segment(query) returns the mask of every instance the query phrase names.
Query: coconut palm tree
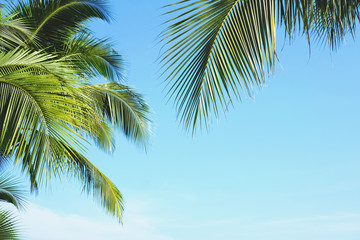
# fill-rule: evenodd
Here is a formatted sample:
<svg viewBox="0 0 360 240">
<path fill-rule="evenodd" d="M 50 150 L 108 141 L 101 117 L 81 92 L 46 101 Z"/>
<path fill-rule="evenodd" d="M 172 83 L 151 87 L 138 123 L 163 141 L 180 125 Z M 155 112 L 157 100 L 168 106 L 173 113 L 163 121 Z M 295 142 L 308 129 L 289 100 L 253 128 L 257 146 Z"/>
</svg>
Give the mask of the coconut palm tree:
<svg viewBox="0 0 360 240">
<path fill-rule="evenodd" d="M 277 29 L 284 31 L 286 36 L 291 39 L 298 34 L 306 35 L 309 43 L 315 41 L 328 44 L 331 50 L 335 50 L 341 43 L 347 33 L 354 35 L 356 25 L 359 20 L 359 11 L 360 1 L 354 0 L 348 1 L 338 0 L 334 1 L 322 0 L 190 0 L 183 0 L 167 6 L 167 14 L 171 20 L 166 21 L 167 27 L 162 35 L 165 47 L 162 60 L 169 87 L 169 94 L 175 101 L 180 117 L 186 128 L 194 131 L 199 126 L 207 126 L 213 115 L 217 117 L 220 111 L 226 111 L 233 102 L 234 98 L 240 100 L 243 94 L 253 95 L 254 88 L 261 87 L 264 83 L 267 75 L 273 71 L 276 58 L 276 43 Z"/>
<path fill-rule="evenodd" d="M 24 203 L 24 198 L 22 197 L 23 193 L 19 188 L 19 182 L 12 177 L 8 174 L 1 172 L 0 175 L 0 203 L 7 203 L 12 205 L 18 209 L 22 208 Z M 4 209 L 0 207 L 0 239 L 7 240 L 14 240 L 18 239 L 19 235 L 19 230 L 17 226 L 17 221 L 12 212 Z"/>
<path fill-rule="evenodd" d="M 114 215 L 121 221 L 123 206 L 122 196 L 114 184 L 84 156 L 86 143 L 92 141 L 100 148 L 110 152 L 114 150 L 114 128 L 120 129 L 130 140 L 145 146 L 149 133 L 149 108 L 140 94 L 121 82 L 123 76 L 122 59 L 108 41 L 95 38 L 83 24 L 93 18 L 110 20 L 103 1 L 95 0 L 30 0 L 9 4 L 7 14 L 2 22 L 15 27 L 8 27 L 5 36 L 0 35 L 2 51 L 0 55 L 0 152 L 3 157 L 14 160 L 31 179 L 32 188 L 37 188 L 38 183 L 49 181 L 53 176 L 59 177 L 70 175 L 79 179 L 83 184 L 86 191 L 93 193 L 109 213 Z M 97 77 L 102 77 L 107 82 L 96 84 L 90 84 Z"/>
</svg>

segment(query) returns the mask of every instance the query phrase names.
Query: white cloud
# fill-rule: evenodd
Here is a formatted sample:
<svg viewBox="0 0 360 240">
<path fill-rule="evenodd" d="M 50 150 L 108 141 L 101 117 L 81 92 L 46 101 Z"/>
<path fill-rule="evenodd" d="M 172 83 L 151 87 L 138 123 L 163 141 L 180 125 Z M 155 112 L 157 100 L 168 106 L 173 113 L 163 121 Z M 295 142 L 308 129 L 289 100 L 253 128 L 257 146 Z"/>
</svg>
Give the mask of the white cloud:
<svg viewBox="0 0 360 240">
<path fill-rule="evenodd" d="M 176 239 L 161 233 L 159 229 L 165 229 L 178 239 L 205 239 L 212 240 L 225 239 L 232 240 L 236 239 L 259 240 L 267 239 L 286 240 L 290 239 L 295 240 L 301 240 L 306 239 L 313 240 L 336 240 L 340 239 L 349 240 L 357 240 L 360 233 L 360 214 L 356 213 L 340 213 L 331 215 L 317 216 L 308 216 L 278 219 L 251 217 L 243 217 L 227 218 L 215 220 L 193 221 L 189 217 L 188 221 L 180 221 L 175 217 L 166 221 L 145 215 L 146 205 L 142 204 L 137 204 L 127 205 L 126 215 L 124 221 L 124 226 L 119 225 L 111 217 L 107 220 L 91 219 L 75 215 L 66 215 L 35 205 L 31 205 L 26 212 L 21 214 L 22 227 L 26 227 L 23 239 L 30 240 L 144 240 L 150 239 L 153 240 L 172 240 Z"/>
<path fill-rule="evenodd" d="M 113 221 L 115 220 L 105 222 L 86 218 L 76 215 L 64 215 L 58 214 L 48 209 L 40 207 L 36 205 L 31 205 L 26 211 L 20 215 L 22 227 L 24 228 L 24 239 L 31 240 L 80 240 L 84 239 L 89 240 L 117 240 L 121 239 L 132 240 L 142 240 L 146 239 L 159 240 L 174 240 L 171 238 L 157 233 L 154 224 L 155 220 L 141 215 L 136 210 L 133 212 L 129 212 L 126 217 L 126 222 L 123 226 Z"/>
<path fill-rule="evenodd" d="M 232 240 L 242 239 L 251 240 L 261 240 L 265 239 L 270 240 L 301 240 L 305 239 L 310 240 L 359 240 L 360 228 L 360 214 L 356 213 L 335 213 L 332 215 L 325 215 L 294 217 L 279 219 L 269 217 L 271 216 L 257 217 L 238 217 L 204 221 L 199 223 L 191 224 L 173 224 L 173 229 L 183 229 L 183 232 L 197 233 L 198 238 L 186 236 L 184 239 L 199 239 L 200 233 L 207 236 L 202 239 L 213 240 L 223 239 Z"/>
</svg>

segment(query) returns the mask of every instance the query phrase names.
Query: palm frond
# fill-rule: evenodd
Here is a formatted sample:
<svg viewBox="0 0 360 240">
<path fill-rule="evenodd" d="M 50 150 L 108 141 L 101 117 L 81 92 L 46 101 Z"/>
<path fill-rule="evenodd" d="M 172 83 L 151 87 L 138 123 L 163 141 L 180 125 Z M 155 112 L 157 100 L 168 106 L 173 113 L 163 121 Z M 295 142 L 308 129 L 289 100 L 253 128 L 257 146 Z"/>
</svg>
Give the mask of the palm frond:
<svg viewBox="0 0 360 240">
<path fill-rule="evenodd" d="M 85 157 L 69 145 L 60 143 L 58 151 L 65 155 L 65 157 L 68 161 L 67 167 L 67 171 L 74 176 L 79 178 L 83 184 L 85 192 L 93 195 L 94 199 L 99 200 L 102 205 L 108 213 L 114 216 L 121 222 L 124 208 L 123 203 L 123 198 L 120 192 L 114 184 L 94 165 Z"/>
<path fill-rule="evenodd" d="M 31 31 L 29 26 L 22 19 L 18 19 L 16 18 L 16 14 L 4 14 L 1 10 L 0 15 L 0 45 L 3 49 L 11 49 L 15 48 L 20 45 L 24 42 L 28 41 L 31 35 Z"/>
<path fill-rule="evenodd" d="M 96 77 L 100 75 L 105 78 L 109 81 L 115 81 L 123 79 L 124 65 L 122 56 L 116 52 L 113 48 L 111 43 L 107 39 L 99 40 L 93 37 L 89 34 L 80 34 L 70 39 L 65 43 L 64 50 L 60 52 L 62 56 L 80 69 L 87 76 L 91 78 Z"/>
<path fill-rule="evenodd" d="M 25 55 L 23 51 L 20 52 L 13 51 L 0 54 L 0 140 L 2 143 L 3 154 L 10 158 L 14 156 L 16 161 L 20 161 L 24 156 L 28 155 L 31 149 L 37 149 L 36 154 L 33 153 L 29 159 L 29 165 L 33 166 L 39 163 L 46 164 L 48 151 L 51 151 L 48 144 L 49 140 L 41 134 L 36 134 L 35 130 L 49 134 L 80 148 L 83 147 L 79 140 L 82 136 L 75 131 L 89 133 L 89 127 L 94 125 L 90 120 L 91 112 L 82 110 L 90 108 L 87 105 L 86 98 L 76 99 L 71 95 L 78 83 L 74 80 L 66 79 L 59 76 L 67 73 L 66 67 L 55 62 L 53 67 L 46 59 L 46 55 L 39 55 L 29 52 Z M 49 74 L 47 69 L 55 69 L 60 75 Z M 40 62 L 43 64 L 33 65 Z M 69 73 L 73 72 L 70 68 Z M 73 76 L 71 73 L 66 75 Z"/>
<path fill-rule="evenodd" d="M 19 187 L 20 182 L 8 173 L 1 171 L 0 174 L 0 203 L 7 203 L 11 204 L 17 208 L 21 208 L 24 206 L 24 202 L 23 191 Z M 18 222 L 11 211 L 0 208 L 0 239 L 9 240 L 13 240 L 18 239 L 19 233 Z"/>
<path fill-rule="evenodd" d="M 261 87 L 267 74 L 274 67 L 276 26 L 276 4 L 272 1 L 255 0 L 251 1 L 243 0 L 198 0 L 194 1 L 184 0 L 168 6 L 168 15 L 173 16 L 168 22 L 168 27 L 162 35 L 166 50 L 164 51 L 162 61 L 165 74 L 166 73 L 170 96 L 175 100 L 180 118 L 186 129 L 192 128 L 193 133 L 197 126 L 207 126 L 213 115 L 217 116 L 220 109 L 226 111 L 229 104 L 232 104 L 233 97 L 240 98 L 241 91 L 251 95 L 254 87 Z"/>
<path fill-rule="evenodd" d="M 45 158 L 50 164 L 47 165 L 48 169 L 45 169 L 48 174 L 44 175 L 39 174 L 40 169 L 35 165 L 30 165 L 27 158 L 32 154 L 36 153 L 39 150 L 32 148 L 30 153 L 24 156 L 24 160 L 23 164 L 28 164 L 28 165 L 24 166 L 26 171 L 30 174 L 32 184 L 46 180 L 51 180 L 51 171 L 57 178 L 70 177 L 74 177 L 79 179 L 83 185 L 85 192 L 93 195 L 93 198 L 101 203 L 101 205 L 105 208 L 106 212 L 116 217 L 122 223 L 122 216 L 124 208 L 123 205 L 123 199 L 121 193 L 111 181 L 94 165 L 82 154 L 73 147 L 69 143 L 57 138 L 38 131 L 37 134 L 46 136 L 50 150 Z M 44 155 L 42 159 L 44 162 Z"/>
<path fill-rule="evenodd" d="M 112 82 L 112 83 L 89 85 L 81 87 L 85 94 L 91 96 L 94 100 L 94 107 L 104 119 L 115 127 L 119 128 L 129 139 L 137 143 L 141 144 L 145 147 L 150 134 L 150 125 L 151 121 L 149 118 L 149 107 L 143 99 L 141 95 L 137 93 L 132 89 L 119 83 Z"/>
<path fill-rule="evenodd" d="M 29 0 L 27 1 L 21 0 L 17 3 L 13 3 L 10 8 L 12 13 L 18 13 L 17 17 L 24 19 L 35 29 L 31 37 L 32 40 L 41 39 L 41 43 L 43 43 L 43 48 L 51 48 L 51 51 L 56 51 L 56 47 L 62 46 L 64 39 L 68 38 L 75 33 L 84 29 L 84 23 L 93 18 L 101 19 L 106 21 L 110 21 L 109 11 L 107 9 L 106 1 L 102 0 Z"/>
<path fill-rule="evenodd" d="M 18 180 L 14 179 L 14 177 L 9 174 L 5 172 L 0 172 L 0 202 L 4 202 L 9 203 L 13 205 L 18 209 L 23 207 L 25 201 L 23 196 L 23 192 L 19 187 L 20 182 Z"/>
<path fill-rule="evenodd" d="M 54 177 L 66 176 L 69 171 L 74 175 L 78 174 L 86 186 L 93 186 L 88 191 L 94 191 L 94 197 L 98 197 L 108 212 L 114 214 L 120 221 L 123 207 L 121 195 L 114 185 L 94 166 L 77 151 L 84 151 L 84 144 L 87 136 L 98 141 L 103 148 L 112 148 L 112 132 L 103 115 L 99 113 L 93 97 L 80 90 L 82 83 L 70 77 L 74 75 L 71 68 L 68 75 L 66 70 L 60 70 L 67 65 L 57 66 L 58 62 L 53 66 L 47 60 L 47 55 L 37 55 L 31 52 L 18 51 L 11 51 L 0 56 L 0 138 L 3 154 L 9 158 L 14 158 L 16 163 L 22 166 L 22 170 L 29 175 L 33 187 Z M 48 69 L 56 69 L 58 74 L 51 74 Z"/>
<path fill-rule="evenodd" d="M 10 211 L 0 209 L 0 239 L 5 240 L 15 240 L 19 239 L 20 234 L 19 236 L 18 222 L 16 218 L 14 216 Z"/>
<path fill-rule="evenodd" d="M 278 0 L 278 8 L 279 24 L 285 26 L 288 36 L 291 37 L 298 31 L 306 35 L 310 44 L 311 39 L 321 43 L 327 43 L 330 47 L 333 50 L 337 49 L 343 41 L 346 34 L 350 33 L 353 37 L 355 36 L 356 26 L 358 23 L 360 18 L 359 13 L 360 1 L 356 0 L 350 1 L 332 1 L 322 0 L 304 1 Z"/>
<path fill-rule="evenodd" d="M 44 74 L 48 74 L 56 76 L 60 78 L 65 77 L 70 80 L 71 80 L 70 84 L 78 85 L 81 78 L 81 72 L 68 63 L 57 59 L 55 55 L 48 54 L 40 51 L 22 50 L 21 48 L 17 48 L 12 50 L 6 51 L 0 53 L 0 77 L 5 78 L 11 75 L 18 74 L 21 78 L 20 74 L 24 75 Z"/>
<path fill-rule="evenodd" d="M 33 190 L 39 184 L 47 183 L 54 177 L 74 176 L 80 179 L 86 191 L 94 195 L 110 214 L 114 215 L 121 221 L 123 206 L 122 197 L 119 191 L 112 182 L 84 157 L 85 147 L 89 140 L 94 140 L 97 145 L 106 151 L 112 151 L 114 147 L 113 127 L 117 127 L 123 131 L 127 137 L 136 142 L 145 144 L 149 133 L 148 106 L 140 96 L 131 89 L 118 83 L 123 77 L 123 66 L 122 57 L 114 50 L 108 40 L 99 40 L 86 33 L 85 22 L 93 18 L 110 21 L 104 0 L 21 0 L 10 5 L 11 21 L 20 21 L 32 30 L 29 37 L 11 50 L 10 48 L 0 53 L 0 156 L 15 161 L 30 178 Z M 111 82 L 107 84 L 89 85 L 90 80 L 101 75 Z"/>
<path fill-rule="evenodd" d="M 90 134 L 94 134 L 94 123 L 89 122 L 92 120 L 96 123 L 96 118 L 90 115 L 91 111 L 84 111 L 85 107 L 83 102 L 78 101 L 71 96 L 63 94 L 70 91 L 65 91 L 60 82 L 43 75 L 39 76 L 28 77 L 25 81 L 4 81 L 0 80 L 1 103 L 0 104 L 0 122 L 3 123 L 0 132 L 5 155 L 10 157 L 14 157 L 16 162 L 21 163 L 28 172 L 34 171 L 43 176 L 45 172 L 51 176 L 51 172 L 58 173 L 61 169 L 62 163 L 62 159 L 54 155 L 49 136 L 71 145 L 75 146 L 80 149 L 84 149 L 81 140 L 85 141 L 80 133 Z"/>
</svg>

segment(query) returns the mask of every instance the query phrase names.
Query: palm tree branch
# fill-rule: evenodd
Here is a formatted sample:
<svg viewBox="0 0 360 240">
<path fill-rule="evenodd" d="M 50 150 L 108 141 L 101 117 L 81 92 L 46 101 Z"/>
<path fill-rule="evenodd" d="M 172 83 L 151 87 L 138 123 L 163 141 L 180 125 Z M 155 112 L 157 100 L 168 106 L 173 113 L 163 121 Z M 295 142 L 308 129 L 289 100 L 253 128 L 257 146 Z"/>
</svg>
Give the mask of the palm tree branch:
<svg viewBox="0 0 360 240">
<path fill-rule="evenodd" d="M 11 175 L 2 171 L 1 173 L 0 171 L 0 202 L 5 202 L 9 203 L 13 205 L 18 209 L 23 208 L 24 203 L 24 199 L 22 196 L 22 192 L 19 188 L 19 181 L 14 179 Z"/>
<path fill-rule="evenodd" d="M 68 8 L 69 8 L 73 7 L 77 5 L 82 6 L 92 6 L 95 8 L 99 6 L 87 1 L 84 3 L 80 1 L 73 1 L 75 2 L 70 2 L 57 8 L 57 9 L 49 14 L 41 23 L 36 29 L 30 38 L 31 41 L 47 22 L 55 16 L 60 12 Z M 107 15 L 100 14 L 97 16 L 104 20 L 110 20 L 105 16 Z"/>
<path fill-rule="evenodd" d="M 122 56 L 115 51 L 112 47 L 112 45 L 107 39 L 99 40 L 93 37 L 89 34 L 80 34 L 70 39 L 65 43 L 64 50 L 61 54 L 64 60 L 70 60 L 70 62 L 76 66 L 88 76 L 91 77 L 95 77 L 99 74 L 109 81 L 114 81 L 117 79 L 123 79 L 123 61 Z"/>
<path fill-rule="evenodd" d="M 17 219 L 13 216 L 12 212 L 11 212 L 7 210 L 0 209 L 0 239 L 9 240 L 17 240 L 19 239 L 18 228 L 18 223 Z"/>
<path fill-rule="evenodd" d="M 130 88 L 119 83 L 111 82 L 113 83 L 108 83 L 91 85 L 87 85 L 81 88 L 87 95 L 93 96 L 95 100 L 94 104 L 95 104 L 94 108 L 98 110 L 101 115 L 114 126 L 120 128 L 126 136 L 132 140 L 145 146 L 149 136 L 149 132 L 150 120 L 148 116 L 149 112 L 149 107 L 140 95 L 136 93 Z"/>
<path fill-rule="evenodd" d="M 162 36 L 164 40 L 170 38 L 164 45 L 168 47 L 164 52 L 163 57 L 165 72 L 168 72 L 167 78 L 168 84 L 173 83 L 169 89 L 170 97 L 175 99 L 180 117 L 186 128 L 192 127 L 194 133 L 196 124 L 208 123 L 211 114 L 218 115 L 219 103 L 225 112 L 229 103 L 232 103 L 231 93 L 240 98 L 237 85 L 251 95 L 253 85 L 261 86 L 265 77 L 265 68 L 272 69 L 275 50 L 275 3 L 264 3 L 259 1 L 233 0 L 218 1 L 206 0 L 199 0 L 185 6 L 180 6 L 168 13 L 181 12 L 170 21 L 170 25 Z M 172 6 L 179 5 L 188 1 L 181 1 Z"/>
<path fill-rule="evenodd" d="M 66 166 L 68 172 L 73 176 L 78 176 L 84 186 L 84 190 L 88 193 L 93 193 L 94 199 L 98 199 L 108 213 L 114 216 L 122 223 L 122 214 L 124 209 L 123 204 L 123 199 L 121 193 L 111 181 L 93 164 L 85 157 L 68 144 L 62 142 L 54 139 L 57 144 L 55 148 L 59 151 L 60 155 L 64 157 L 68 160 Z"/>
</svg>

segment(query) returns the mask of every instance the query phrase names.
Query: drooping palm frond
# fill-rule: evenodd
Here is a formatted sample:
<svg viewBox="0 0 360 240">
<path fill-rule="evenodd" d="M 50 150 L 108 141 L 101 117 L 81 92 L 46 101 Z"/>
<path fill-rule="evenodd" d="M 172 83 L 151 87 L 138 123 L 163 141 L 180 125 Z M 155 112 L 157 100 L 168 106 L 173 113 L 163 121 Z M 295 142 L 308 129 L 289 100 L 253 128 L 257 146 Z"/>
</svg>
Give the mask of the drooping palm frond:
<svg viewBox="0 0 360 240">
<path fill-rule="evenodd" d="M 229 104 L 231 104 L 234 97 L 239 98 L 241 91 L 251 95 L 254 87 L 261 87 L 265 80 L 266 74 L 272 71 L 274 66 L 276 39 L 276 26 L 284 26 L 286 34 L 291 39 L 298 33 L 305 34 L 309 42 L 316 41 L 328 44 L 332 50 L 336 49 L 349 32 L 353 37 L 360 18 L 359 10 L 360 4 L 359 0 L 342 1 L 314 0 L 310 1 L 292 0 L 183 0 L 167 6 L 167 15 L 171 17 L 166 23 L 167 27 L 162 36 L 165 48 L 162 60 L 164 72 L 166 75 L 170 97 L 175 101 L 181 121 L 187 129 L 191 127 L 194 132 L 197 126 L 207 125 L 214 115 L 216 118 L 220 110 L 226 111 Z"/>
<path fill-rule="evenodd" d="M 41 48 L 45 48 L 49 51 L 54 51 L 63 45 L 65 40 L 78 31 L 83 31 L 85 22 L 93 18 L 98 18 L 106 21 L 110 21 L 109 11 L 107 9 L 106 1 L 102 0 L 26 0 L 28 1 L 21 0 L 17 3 L 13 3 L 10 8 L 12 13 L 16 13 L 18 17 L 27 21 L 34 29 L 31 40 L 42 39 L 38 42 Z"/>
<path fill-rule="evenodd" d="M 1 52 L 0 55 L 0 77 L 5 78 L 12 74 L 51 74 L 58 77 L 65 76 L 70 77 L 74 81 L 70 83 L 73 84 L 77 83 L 79 78 L 74 79 L 74 75 L 78 75 L 79 71 L 69 64 L 65 62 L 60 60 L 56 60 L 56 56 L 39 51 L 23 50 L 20 47 L 15 49 Z"/>
<path fill-rule="evenodd" d="M 290 37 L 298 31 L 305 34 L 308 38 L 309 42 L 313 40 L 323 43 L 327 43 L 332 50 L 334 50 L 338 48 L 345 38 L 345 35 L 349 33 L 354 37 L 355 35 L 356 26 L 359 22 L 360 14 L 359 9 L 360 5 L 360 1 L 356 0 L 346 1 L 334 1 L 320 0 L 304 1 L 282 0 L 278 0 L 278 8 L 279 24 L 285 26 L 287 33 Z"/>
<path fill-rule="evenodd" d="M 28 159 L 29 155 L 24 156 L 24 160 L 23 164 L 28 164 L 23 168 L 28 169 L 31 178 L 32 184 L 36 184 L 41 177 L 48 181 L 51 180 L 50 172 L 58 178 L 67 177 L 76 178 L 80 180 L 83 186 L 84 191 L 88 194 L 92 194 L 94 199 L 100 202 L 103 207 L 105 208 L 106 212 L 116 217 L 121 223 L 124 208 L 123 203 L 123 198 L 120 192 L 116 186 L 94 165 L 82 154 L 70 144 L 59 139 L 42 132 L 36 132 L 40 135 L 45 135 L 49 142 L 48 143 L 50 150 L 45 160 L 53 164 L 52 165 L 48 164 L 45 177 L 40 174 L 36 166 L 30 166 Z M 31 149 L 31 151 L 36 153 L 37 149 Z M 44 161 L 44 156 L 42 160 Z"/>
<path fill-rule="evenodd" d="M 12 204 L 14 206 L 18 209 L 23 207 L 25 201 L 23 196 L 23 192 L 19 187 L 20 182 L 13 177 L 9 174 L 2 171 L 0 173 L 0 202 L 4 202 Z"/>
<path fill-rule="evenodd" d="M 72 176 L 79 178 L 83 185 L 85 190 L 88 194 L 92 194 L 95 200 L 99 200 L 102 205 L 109 214 L 114 215 L 121 223 L 124 208 L 123 203 L 123 198 L 120 192 L 114 184 L 94 165 L 84 156 L 69 145 L 55 140 L 57 144 L 56 150 L 62 157 L 66 162 L 66 166 L 64 170 Z"/>
<path fill-rule="evenodd" d="M 32 184 L 46 180 L 50 180 L 53 175 L 59 177 L 69 174 L 73 176 L 79 176 L 88 192 L 93 192 L 94 198 L 98 198 L 108 212 L 114 215 L 121 221 L 123 206 L 121 194 L 111 181 L 72 146 L 76 146 L 81 149 L 81 143 L 73 136 L 80 131 L 84 132 L 94 139 L 105 149 L 104 145 L 111 141 L 111 136 L 107 135 L 112 131 L 106 127 L 106 121 L 120 127 L 132 139 L 144 142 L 146 138 L 148 129 L 147 125 L 149 121 L 146 117 L 147 106 L 143 102 L 140 96 L 134 94 L 127 87 L 114 83 L 102 84 L 79 87 L 73 96 L 69 90 L 63 97 L 64 86 L 66 82 L 62 81 L 60 86 L 47 75 L 35 75 L 36 85 L 29 76 L 22 84 L 20 78 L 14 79 L 14 75 L 6 75 L 10 79 L 0 88 L 4 91 L 0 94 L 5 98 L 19 94 L 19 98 L 13 97 L 12 101 L 14 106 L 11 110 L 0 109 L 0 113 L 10 114 L 10 118 L 21 119 L 19 112 L 27 116 L 31 116 L 31 120 L 26 119 L 19 123 L 15 122 L 6 128 L 5 140 L 12 136 L 19 135 L 14 140 L 6 145 L 10 156 L 14 155 L 16 160 L 21 164 L 23 171 L 30 175 Z M 14 126 L 24 126 L 28 131 L 22 131 L 18 134 L 14 134 L 18 128 Z M 25 91 L 32 99 L 15 91 Z M 77 131 L 72 131 L 68 126 L 77 127 Z M 81 105 L 83 97 L 87 106 Z M 37 131 L 31 130 L 38 123 Z M 6 100 L 1 100 L 5 105 L 9 105 Z M 47 95 L 49 90 L 54 97 Z M 18 85 L 10 85 L 14 82 Z M 10 94 L 6 94 L 6 88 Z M 6 122 L 1 118 L 0 122 Z M 104 125 L 98 126 L 98 122 Z M 41 123 L 43 118 L 45 123 Z"/>
<path fill-rule="evenodd" d="M 1 171 L 0 174 L 0 203 L 7 203 L 11 204 L 17 208 L 22 208 L 24 204 L 24 200 L 23 193 L 19 186 L 19 181 L 9 174 L 9 173 Z M 18 222 L 14 215 L 12 211 L 0 208 L 0 239 L 9 240 L 14 240 L 19 238 L 19 233 Z"/>
<path fill-rule="evenodd" d="M 7 210 L 4 210 L 0 209 L 0 239 L 5 240 L 15 240 L 19 239 L 20 235 L 19 234 L 18 224 L 17 220 L 11 212 Z"/>
<path fill-rule="evenodd" d="M 112 182 L 84 157 L 85 144 L 92 139 L 100 148 L 110 152 L 114 147 L 113 127 L 117 127 L 124 132 L 127 137 L 138 143 L 145 143 L 149 132 L 148 106 L 141 97 L 131 89 L 118 83 L 123 77 L 122 58 L 112 47 L 108 40 L 99 40 L 83 32 L 87 30 L 84 24 L 93 17 L 109 21 L 109 16 L 104 0 L 21 0 L 16 3 L 11 3 L 10 12 L 17 15 L 10 20 L 24 21 L 32 30 L 30 37 L 21 43 L 13 50 L 8 49 L 0 54 L 0 156 L 13 159 L 29 177 L 33 188 L 37 188 L 37 184 L 48 182 L 54 177 L 71 176 L 80 178 L 85 190 L 99 200 L 106 210 L 121 220 L 123 208 L 122 195 Z M 90 80 L 99 75 L 114 83 L 90 86 Z"/>
<path fill-rule="evenodd" d="M 43 156 L 36 162 L 32 162 L 31 155 L 38 154 L 39 148 L 30 148 L 33 144 L 32 142 L 28 143 L 29 152 L 28 150 L 22 160 L 21 164 L 24 172 L 30 176 L 31 183 L 33 187 L 38 187 L 35 185 L 44 181 L 49 182 L 52 177 L 62 178 L 65 177 L 78 178 L 83 185 L 85 192 L 92 195 L 95 200 L 99 201 L 108 213 L 114 216 L 122 223 L 123 203 L 123 199 L 121 193 L 113 183 L 95 166 L 84 156 L 70 144 L 56 137 L 47 134 L 43 132 L 36 131 L 36 135 L 40 135 L 48 140 L 47 145 L 50 149 L 45 156 Z"/>
<path fill-rule="evenodd" d="M 148 129 L 146 116 L 147 106 L 139 96 L 131 92 L 128 88 L 116 83 L 101 84 L 92 86 L 77 80 L 77 69 L 58 61 L 52 62 L 53 56 L 34 52 L 19 50 L 16 50 L 0 54 L 0 124 L 0 137 L 2 153 L 9 158 L 14 158 L 16 163 L 20 165 L 25 173 L 29 175 L 33 187 L 54 177 L 70 176 L 78 176 L 86 187 L 87 191 L 93 193 L 95 198 L 99 199 L 107 211 L 115 216 L 121 221 L 123 206 L 121 194 L 114 184 L 82 155 L 84 144 L 89 138 L 94 140 L 102 148 L 111 151 L 113 147 L 113 141 L 111 124 L 121 127 L 128 136 L 139 141 L 144 141 Z"/>
<path fill-rule="evenodd" d="M 146 147 L 146 145 L 149 135 L 150 124 L 151 120 L 148 118 L 149 112 L 149 107 L 145 102 L 140 94 L 138 94 L 132 89 L 124 85 L 113 82 L 111 83 L 98 84 L 92 85 L 88 85 L 81 88 L 85 94 L 91 96 L 94 100 L 94 108 L 103 116 L 104 120 L 108 122 L 113 126 L 119 128 L 131 140 Z"/>
<path fill-rule="evenodd" d="M 53 57 L 48 55 L 33 53 L 29 51 L 14 50 L 6 53 L 0 53 L 0 82 L 1 86 L 0 103 L 0 121 L 2 124 L 0 131 L 0 137 L 4 154 L 12 156 L 16 148 L 16 158 L 20 159 L 23 154 L 25 145 L 32 137 L 38 141 L 35 145 L 39 145 L 41 142 L 46 143 L 46 139 L 41 139 L 33 134 L 30 134 L 32 130 L 39 129 L 52 132 L 56 134 L 62 133 L 61 136 L 76 144 L 75 138 L 71 136 L 75 129 L 79 129 L 83 126 L 81 121 L 75 122 L 71 113 L 79 113 L 80 103 L 78 103 L 68 95 L 63 93 L 71 92 L 71 88 L 75 81 L 65 84 L 65 78 L 61 78 L 60 75 L 65 74 L 72 76 L 66 72 L 71 72 L 73 68 L 67 68 L 65 65 L 50 61 Z M 54 74 L 49 74 L 48 70 L 53 70 Z M 37 156 L 40 158 L 46 151 Z"/>
<path fill-rule="evenodd" d="M 107 39 L 99 40 L 93 37 L 89 34 L 80 34 L 66 41 L 63 51 L 57 51 L 67 60 L 71 61 L 71 63 L 78 67 L 85 75 L 91 79 L 100 75 L 105 78 L 109 81 L 115 81 L 120 80 L 124 78 L 123 74 L 124 70 L 123 65 L 123 59 L 121 55 L 114 50 L 111 43 Z"/>
<path fill-rule="evenodd" d="M 220 108 L 225 111 L 232 102 L 234 96 L 240 99 L 241 91 L 251 95 L 254 87 L 262 86 L 266 74 L 273 69 L 275 52 L 276 22 L 276 6 L 273 1 L 251 0 L 197 0 L 193 1 L 185 0 L 168 6 L 168 15 L 173 17 L 168 21 L 169 25 L 162 36 L 166 49 L 163 54 L 163 66 L 170 86 L 169 91 L 176 103 L 181 120 L 187 129 L 191 127 L 194 132 L 197 125 L 207 125 L 212 115 L 217 116 Z"/>
<path fill-rule="evenodd" d="M 19 160 L 29 153 L 30 148 L 38 149 L 36 154 L 31 155 L 31 161 L 33 166 L 37 162 L 44 162 L 49 151 L 51 151 L 48 146 L 49 140 L 45 135 L 37 134 L 36 130 L 47 134 L 53 136 L 77 147 L 82 148 L 82 145 L 79 139 L 83 139 L 79 133 L 92 134 L 96 134 L 94 122 L 101 121 L 91 114 L 95 112 L 89 108 L 88 99 L 86 96 L 80 97 L 80 93 L 73 94 L 80 83 L 76 79 L 71 78 L 74 74 L 72 66 L 67 67 L 65 63 L 55 62 L 51 61 L 53 56 L 26 51 L 17 50 L 4 53 L 0 53 L 0 120 L 1 124 L 0 133 L 0 138 L 4 155 L 11 157 L 15 156 L 15 160 Z M 70 78 L 63 78 L 64 75 Z"/>
<path fill-rule="evenodd" d="M 123 79 L 123 63 L 122 56 L 115 51 L 108 39 L 98 40 L 89 33 L 90 31 L 85 27 L 84 23 L 93 18 L 109 21 L 110 17 L 104 0 L 50 0 L 46 1 L 32 0 L 27 2 L 21 1 L 16 4 L 12 4 L 11 11 L 19 18 L 23 19 L 34 30 L 30 37 L 32 42 L 27 41 L 26 45 L 36 50 L 42 50 L 52 54 L 56 54 L 60 58 L 65 57 L 82 70 L 85 75 L 91 79 L 100 75 L 110 81 L 114 81 Z"/>
<path fill-rule="evenodd" d="M 62 170 L 62 159 L 57 157 L 53 151 L 52 146 L 48 135 L 75 146 L 81 148 L 82 144 L 76 137 L 81 138 L 75 131 L 89 128 L 81 118 L 85 117 L 81 108 L 77 101 L 69 96 L 63 94 L 64 88 L 61 88 L 61 82 L 46 75 L 38 75 L 27 77 L 25 82 L 22 78 L 15 79 L 11 74 L 11 80 L 4 80 L 0 78 L 1 101 L 0 106 L 0 122 L 3 123 L 0 131 L 2 144 L 5 150 L 4 154 L 10 158 L 13 157 L 17 163 L 23 165 L 23 170 L 29 173 L 36 172 L 36 176 L 41 176 L 46 173 L 50 178 L 53 172 L 57 173 Z M 74 117 L 75 113 L 79 113 L 78 117 Z"/>
<path fill-rule="evenodd" d="M 29 26 L 21 19 L 17 19 L 15 14 L 4 14 L 1 10 L 0 13 L 0 46 L 3 50 L 15 48 L 20 45 L 24 42 L 28 41 L 31 35 L 31 31 Z"/>
</svg>

